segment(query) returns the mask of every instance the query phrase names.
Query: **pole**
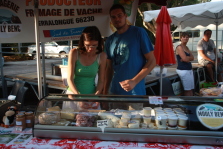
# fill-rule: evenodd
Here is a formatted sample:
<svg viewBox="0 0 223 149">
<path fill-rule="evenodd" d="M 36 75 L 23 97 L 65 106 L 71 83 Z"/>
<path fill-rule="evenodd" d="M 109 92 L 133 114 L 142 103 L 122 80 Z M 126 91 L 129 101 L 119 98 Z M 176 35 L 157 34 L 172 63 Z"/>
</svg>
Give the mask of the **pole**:
<svg viewBox="0 0 223 149">
<path fill-rule="evenodd" d="M 40 53 L 40 48 L 39 33 L 39 27 L 38 25 L 39 19 L 38 6 L 39 2 L 40 1 L 36 0 L 34 2 L 34 14 L 35 30 L 35 38 L 37 51 L 36 55 L 37 53 L 37 73 L 38 81 L 38 85 L 39 101 L 42 97 L 43 99 L 42 84 L 42 75 L 41 68 Z"/>
<path fill-rule="evenodd" d="M 47 93 L 46 80 L 45 65 L 45 42 L 41 42 L 42 56 L 42 65 L 43 63 L 42 68 L 42 76 L 43 80 L 42 78 L 43 86 L 43 96 L 45 97 L 46 96 L 48 92 Z"/>
<path fill-rule="evenodd" d="M 163 70 L 163 66 L 160 66 L 160 96 L 162 96 L 162 76 Z"/>
<path fill-rule="evenodd" d="M 2 56 L 3 58 L 2 53 L 2 48 L 0 43 L 0 70 L 1 74 L 2 88 L 2 92 L 3 98 L 7 98 L 7 93 L 8 95 L 7 90 L 7 85 L 4 75 L 3 67 Z"/>
<path fill-rule="evenodd" d="M 217 69 L 218 63 L 218 51 L 219 53 L 218 48 L 218 15 L 219 14 L 215 13 L 216 18 L 215 22 L 216 28 L 216 50 L 215 63 L 215 70 L 216 74 L 215 72 L 216 77 L 215 75 L 216 79 L 215 77 L 216 81 L 217 83 L 218 81 L 217 76 L 218 76 L 217 72 L 218 73 Z"/>
</svg>

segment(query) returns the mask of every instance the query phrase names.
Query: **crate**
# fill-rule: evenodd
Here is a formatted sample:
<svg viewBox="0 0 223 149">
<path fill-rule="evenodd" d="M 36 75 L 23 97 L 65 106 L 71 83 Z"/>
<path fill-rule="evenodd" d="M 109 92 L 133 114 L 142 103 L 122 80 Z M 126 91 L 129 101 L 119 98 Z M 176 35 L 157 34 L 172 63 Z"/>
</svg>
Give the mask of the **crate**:
<svg viewBox="0 0 223 149">
<path fill-rule="evenodd" d="M 204 88 L 213 87 L 217 87 L 217 82 L 204 82 L 200 84 L 200 88 Z"/>
</svg>

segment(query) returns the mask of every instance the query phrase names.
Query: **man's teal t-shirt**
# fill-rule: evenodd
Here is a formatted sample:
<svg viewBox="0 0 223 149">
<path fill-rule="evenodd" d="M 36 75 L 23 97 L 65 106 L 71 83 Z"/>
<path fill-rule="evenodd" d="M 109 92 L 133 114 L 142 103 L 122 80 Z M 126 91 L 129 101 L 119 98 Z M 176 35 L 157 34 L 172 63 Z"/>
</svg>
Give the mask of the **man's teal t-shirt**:
<svg viewBox="0 0 223 149">
<path fill-rule="evenodd" d="M 144 79 L 139 82 L 132 91 L 128 92 L 127 92 L 120 86 L 119 82 L 126 80 L 131 79 L 137 75 L 141 70 L 145 64 L 146 62 L 146 58 L 145 60 L 144 54 L 148 53 L 151 51 L 153 51 L 153 47 L 151 42 L 146 31 L 143 28 L 134 26 L 130 26 L 128 30 L 122 34 L 119 34 L 116 32 L 113 34 L 106 40 L 105 47 L 108 58 L 108 59 L 112 60 L 114 72 L 113 78 L 111 84 L 111 92 L 112 94 L 123 95 L 146 95 L 145 84 L 145 83 Z"/>
</svg>

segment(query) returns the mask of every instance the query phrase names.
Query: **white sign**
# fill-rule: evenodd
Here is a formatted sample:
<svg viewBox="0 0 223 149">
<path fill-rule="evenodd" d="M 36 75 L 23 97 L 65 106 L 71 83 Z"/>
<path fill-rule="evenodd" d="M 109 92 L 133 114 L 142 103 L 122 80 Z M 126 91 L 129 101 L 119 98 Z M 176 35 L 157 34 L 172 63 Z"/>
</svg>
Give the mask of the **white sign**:
<svg viewBox="0 0 223 149">
<path fill-rule="evenodd" d="M 129 0 L 125 1 L 115 0 L 83 0 L 79 1 L 73 0 L 39 0 L 39 5 L 38 12 L 39 18 L 38 25 L 40 37 L 40 42 L 57 41 L 77 40 L 85 27 L 90 26 L 97 26 L 101 32 L 102 36 L 107 37 L 113 33 L 115 29 L 110 20 L 109 13 L 110 7 L 114 4 L 121 3 L 125 8 L 128 16 L 127 20 L 128 24 L 134 24 L 135 18 L 137 12 L 138 0 Z M 34 0 L 9 0 L 5 1 L 0 1 L 0 43 L 27 42 L 35 42 L 34 11 Z"/>
<path fill-rule="evenodd" d="M 196 109 L 196 114 L 200 122 L 206 127 L 210 129 L 215 130 L 219 129 L 223 127 L 223 107 L 219 105 L 206 103 L 206 104 L 199 105 Z"/>
<path fill-rule="evenodd" d="M 104 128 L 108 127 L 109 125 L 109 121 L 107 120 L 97 120 L 97 127 L 100 127 L 102 131 L 103 134 L 104 132 Z"/>
<path fill-rule="evenodd" d="M 149 103 L 152 104 L 158 105 L 159 104 L 163 104 L 162 97 L 154 96 L 150 96 L 149 99 Z"/>
</svg>

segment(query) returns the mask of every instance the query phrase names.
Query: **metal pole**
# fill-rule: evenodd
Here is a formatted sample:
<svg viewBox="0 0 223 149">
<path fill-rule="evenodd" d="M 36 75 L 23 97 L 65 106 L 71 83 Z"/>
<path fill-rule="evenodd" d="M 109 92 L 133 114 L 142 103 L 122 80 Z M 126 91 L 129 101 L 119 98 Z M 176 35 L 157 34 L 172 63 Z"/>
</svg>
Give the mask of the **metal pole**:
<svg viewBox="0 0 223 149">
<path fill-rule="evenodd" d="M 162 79 L 163 67 L 165 66 L 160 66 L 160 96 L 162 96 Z"/>
<path fill-rule="evenodd" d="M 39 19 L 38 6 L 39 2 L 40 1 L 36 0 L 34 2 L 34 14 L 35 30 L 35 38 L 37 51 L 36 56 L 37 54 L 37 73 L 38 81 L 38 85 L 39 101 L 42 97 L 43 99 L 42 86 L 42 75 L 41 68 L 40 53 L 40 47 L 39 43 L 40 45 L 39 36 L 39 29 L 38 25 Z"/>
<path fill-rule="evenodd" d="M 42 56 L 42 73 L 43 77 L 42 75 L 43 81 L 42 79 L 43 83 L 43 96 L 45 97 L 47 95 L 46 80 L 45 65 L 45 42 L 41 42 Z"/>
<path fill-rule="evenodd" d="M 73 49 L 73 42 L 74 41 L 70 40 L 70 49 Z"/>
<path fill-rule="evenodd" d="M 1 74 L 2 88 L 2 92 L 3 98 L 7 98 L 8 93 L 7 92 L 7 86 L 6 81 L 4 75 L 3 67 L 2 58 L 2 51 L 1 42 L 0 44 L 0 66 L 1 70 L 0 68 Z"/>
<path fill-rule="evenodd" d="M 216 75 L 215 77 L 217 78 L 215 78 L 218 83 L 217 75 L 218 77 L 217 71 L 218 61 L 218 51 L 219 53 L 218 48 L 218 14 L 215 14 L 216 18 L 215 22 L 216 28 L 216 51 L 215 64 L 215 71 L 216 73 L 215 72 Z"/>
</svg>

